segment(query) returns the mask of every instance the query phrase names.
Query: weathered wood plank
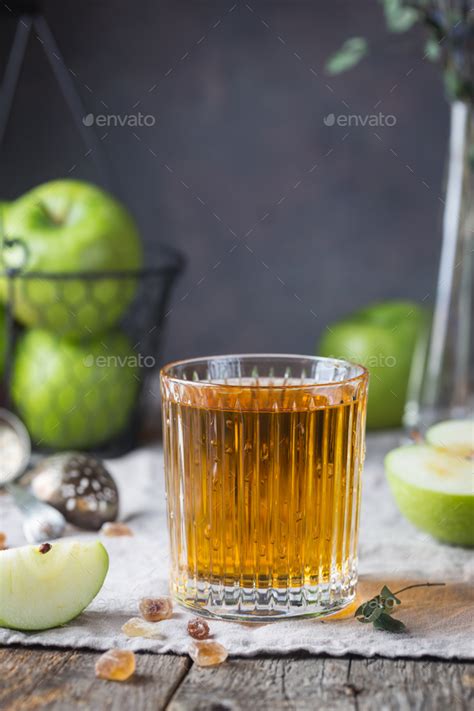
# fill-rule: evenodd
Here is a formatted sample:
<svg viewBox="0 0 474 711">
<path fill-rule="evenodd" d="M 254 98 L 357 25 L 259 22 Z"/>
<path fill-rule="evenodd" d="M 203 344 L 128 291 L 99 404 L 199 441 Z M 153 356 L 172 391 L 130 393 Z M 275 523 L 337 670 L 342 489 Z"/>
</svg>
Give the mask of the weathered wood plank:
<svg viewBox="0 0 474 711">
<path fill-rule="evenodd" d="M 250 708 L 307 711 L 321 708 L 339 711 L 356 709 L 356 702 L 351 688 L 347 686 L 349 661 L 345 659 L 284 657 L 280 658 L 245 658 L 231 659 L 219 667 L 201 668 L 194 665 L 168 706 L 169 711 L 205 711 L 214 710 L 246 711 Z"/>
<path fill-rule="evenodd" d="M 447 711 L 460 711 L 473 707 L 474 697 L 474 664 L 416 660 L 363 659 L 365 660 L 352 660 L 348 680 L 356 699 L 359 711 L 378 711 L 383 708 L 395 711 Z"/>
<path fill-rule="evenodd" d="M 137 654 L 137 672 L 132 681 L 126 683 L 108 682 L 95 679 L 93 667 L 98 655 L 94 652 L 13 648 L 0 649 L 0 710 L 5 711 L 71 711 L 75 709 L 123 711 L 155 711 L 166 708 L 170 711 L 238 711 L 254 707 L 263 710 L 302 711 L 324 709 L 335 711 L 466 711 L 474 705 L 474 664 L 431 661 L 372 659 L 338 659 L 295 656 L 279 658 L 232 658 L 219 667 L 203 669 L 193 665 L 185 656 Z"/>
<path fill-rule="evenodd" d="M 189 658 L 167 655 L 137 654 L 137 672 L 131 680 L 124 683 L 95 679 L 94 668 L 98 653 L 79 651 L 49 651 L 13 648 L 2 650 L 0 654 L 0 710 L 5 711 L 39 711 L 44 708 L 50 711 L 71 711 L 77 708 L 86 711 L 108 710 L 113 711 L 156 711 L 164 708 L 190 667 Z"/>
<path fill-rule="evenodd" d="M 23 649 L 8 647 L 0 650 L 0 708 L 15 711 L 21 708 L 27 696 L 32 693 L 35 687 L 45 679 L 49 678 L 53 679 L 71 656 L 73 651 L 65 650 L 60 651 Z"/>
<path fill-rule="evenodd" d="M 462 711 L 472 707 L 474 688 L 474 664 L 379 659 L 371 660 L 328 659 L 287 657 L 278 659 L 232 659 L 220 667 L 203 669 L 193 666 L 170 702 L 169 711 L 204 711 L 210 709 L 238 711 L 257 705 L 259 709 L 277 709 L 287 711 L 304 711 L 322 709 L 346 711 Z"/>
</svg>

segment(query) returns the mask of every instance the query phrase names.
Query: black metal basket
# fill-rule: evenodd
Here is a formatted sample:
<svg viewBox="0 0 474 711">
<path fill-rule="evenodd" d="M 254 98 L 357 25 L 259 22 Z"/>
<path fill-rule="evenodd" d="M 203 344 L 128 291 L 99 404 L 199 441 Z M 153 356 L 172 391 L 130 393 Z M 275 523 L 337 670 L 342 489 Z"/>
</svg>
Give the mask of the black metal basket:
<svg viewBox="0 0 474 711">
<path fill-rule="evenodd" d="M 184 258 L 176 249 L 160 245 L 154 249 L 154 262 L 159 266 L 130 271 L 55 273 L 22 271 L 21 267 L 0 271 L 0 282 L 6 314 L 5 324 L 6 338 L 4 374 L 0 386 L 0 400 L 22 418 L 30 431 L 34 449 L 47 452 L 62 449 L 77 449 L 93 451 L 104 456 L 115 456 L 131 449 L 145 426 L 144 420 L 151 399 L 157 401 L 158 391 L 157 378 L 158 360 L 170 291 L 184 264 Z M 19 387 L 15 374 L 18 363 L 21 339 L 29 339 L 31 350 L 38 346 L 38 363 L 29 355 L 31 366 L 25 381 Z M 108 324 L 108 315 L 116 307 L 118 312 L 129 301 L 117 325 Z M 106 327 L 99 335 L 88 332 L 87 323 Z M 49 378 L 56 379 L 49 396 L 44 382 Z M 24 250 L 24 243 L 12 239 L 7 246 L 18 244 Z M 34 332 L 20 322 L 33 322 Z M 31 336 L 39 330 L 45 335 Z M 49 432 L 49 436 L 41 437 L 43 431 Z M 54 347 L 49 354 L 50 341 Z"/>
</svg>

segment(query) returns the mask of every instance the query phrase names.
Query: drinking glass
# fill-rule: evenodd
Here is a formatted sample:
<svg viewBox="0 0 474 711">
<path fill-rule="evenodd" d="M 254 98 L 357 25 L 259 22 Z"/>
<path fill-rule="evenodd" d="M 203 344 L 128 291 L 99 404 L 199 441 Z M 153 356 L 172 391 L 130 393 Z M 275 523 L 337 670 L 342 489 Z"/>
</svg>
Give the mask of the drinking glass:
<svg viewBox="0 0 474 711">
<path fill-rule="evenodd" d="M 292 355 L 229 355 L 174 362 L 161 371 L 167 500 L 171 553 L 171 589 L 176 601 L 205 615 L 237 620 L 266 621 L 294 616 L 329 614 L 343 608 L 354 599 L 357 580 L 357 547 L 368 377 L 364 367 L 340 360 Z"/>
</svg>

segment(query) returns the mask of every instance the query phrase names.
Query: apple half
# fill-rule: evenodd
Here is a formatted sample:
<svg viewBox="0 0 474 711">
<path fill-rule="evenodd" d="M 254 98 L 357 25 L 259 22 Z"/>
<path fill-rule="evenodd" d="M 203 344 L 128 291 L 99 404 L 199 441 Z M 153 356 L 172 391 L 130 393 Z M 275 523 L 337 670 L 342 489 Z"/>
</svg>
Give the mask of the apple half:
<svg viewBox="0 0 474 711">
<path fill-rule="evenodd" d="M 440 450 L 452 453 L 462 457 L 473 457 L 474 453 L 474 420 L 465 419 L 463 420 L 450 420 L 441 422 L 428 429 L 426 433 L 426 442 Z"/>
<path fill-rule="evenodd" d="M 0 627 L 29 631 L 48 629 L 62 625 L 78 616 L 90 603 L 100 591 L 107 573 L 109 561 L 107 551 L 99 541 L 85 541 L 63 540 L 49 544 L 33 545 L 10 549 L 0 552 Z"/>
<path fill-rule="evenodd" d="M 442 541 L 463 546 L 474 546 L 474 510 L 473 465 L 471 461 L 456 454 L 425 445 L 410 445 L 398 448 L 390 452 L 385 459 L 385 468 L 391 491 L 402 514 L 418 528 Z"/>
</svg>

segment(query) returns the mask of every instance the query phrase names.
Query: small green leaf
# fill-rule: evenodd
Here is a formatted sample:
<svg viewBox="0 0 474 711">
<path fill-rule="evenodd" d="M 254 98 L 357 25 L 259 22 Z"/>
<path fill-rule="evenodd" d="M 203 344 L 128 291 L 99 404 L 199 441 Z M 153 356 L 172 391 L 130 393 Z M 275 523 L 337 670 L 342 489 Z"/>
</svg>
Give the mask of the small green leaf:
<svg viewBox="0 0 474 711">
<path fill-rule="evenodd" d="M 377 605 L 373 605 L 369 608 L 368 608 L 366 613 L 364 615 L 368 622 L 373 622 L 378 619 L 379 616 L 383 614 L 383 609 L 378 603 Z"/>
<path fill-rule="evenodd" d="M 401 632 L 406 630 L 404 623 L 397 619 L 391 617 L 396 608 L 401 602 L 397 595 L 410 589 L 417 588 L 439 586 L 444 586 L 446 583 L 432 583 L 429 582 L 420 584 L 413 584 L 406 586 L 394 593 L 385 584 L 378 595 L 363 603 L 356 609 L 355 616 L 359 622 L 366 623 L 373 623 L 375 629 L 378 629 L 393 632 Z"/>
<path fill-rule="evenodd" d="M 439 42 L 435 38 L 431 38 L 426 41 L 425 47 L 425 57 L 433 62 L 438 61 L 441 55 L 441 47 Z"/>
<path fill-rule="evenodd" d="M 401 602 L 390 590 L 387 586 L 384 586 L 381 591 L 380 596 L 382 605 L 385 612 L 390 615 L 394 612 L 396 606 L 401 604 Z"/>
<path fill-rule="evenodd" d="M 326 70 L 333 75 L 341 73 L 355 66 L 368 52 L 368 47 L 366 39 L 362 37 L 354 37 L 347 40 L 338 51 L 335 52 L 328 60 L 326 64 Z"/>
<path fill-rule="evenodd" d="M 380 593 L 380 597 L 384 599 L 392 598 L 396 600 L 399 605 L 401 601 L 397 598 L 395 596 L 391 591 L 386 585 L 384 585 Z"/>
<path fill-rule="evenodd" d="M 463 84 L 458 74 L 455 70 L 447 68 L 444 73 L 444 81 L 446 92 L 450 100 L 459 99 L 463 97 Z"/>
<path fill-rule="evenodd" d="M 402 0 L 381 0 L 384 6 L 385 17 L 387 26 L 390 32 L 401 33 L 407 31 L 420 19 L 420 14 L 416 9 L 406 6 Z"/>
<path fill-rule="evenodd" d="M 468 159 L 471 171 L 472 170 L 474 170 L 474 144 L 469 145 L 468 154 Z"/>
<path fill-rule="evenodd" d="M 378 618 L 384 611 L 383 607 L 380 603 L 379 595 L 361 605 L 359 609 L 362 616 L 358 619 L 363 622 L 372 622 Z"/>
<path fill-rule="evenodd" d="M 382 613 L 374 622 L 374 628 L 386 631 L 398 633 L 401 632 L 406 631 L 406 627 L 402 621 L 396 619 L 385 613 Z"/>
</svg>

